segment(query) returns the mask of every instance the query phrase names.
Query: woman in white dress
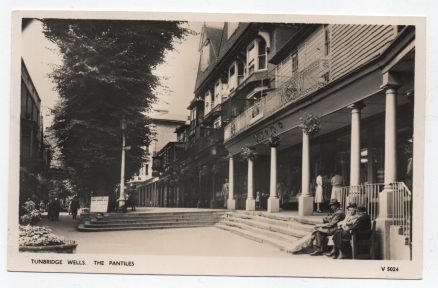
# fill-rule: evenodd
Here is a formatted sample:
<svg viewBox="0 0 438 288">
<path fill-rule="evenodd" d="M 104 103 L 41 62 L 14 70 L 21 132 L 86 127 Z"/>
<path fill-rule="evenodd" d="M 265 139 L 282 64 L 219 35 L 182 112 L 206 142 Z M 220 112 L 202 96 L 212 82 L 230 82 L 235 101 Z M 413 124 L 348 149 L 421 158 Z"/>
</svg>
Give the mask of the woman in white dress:
<svg viewBox="0 0 438 288">
<path fill-rule="evenodd" d="M 321 175 L 321 173 L 320 172 L 316 178 L 316 187 L 315 198 L 315 202 L 317 206 L 317 212 L 319 213 L 323 212 L 321 210 L 320 204 L 321 206 L 324 201 L 323 188 L 323 178 Z"/>
</svg>

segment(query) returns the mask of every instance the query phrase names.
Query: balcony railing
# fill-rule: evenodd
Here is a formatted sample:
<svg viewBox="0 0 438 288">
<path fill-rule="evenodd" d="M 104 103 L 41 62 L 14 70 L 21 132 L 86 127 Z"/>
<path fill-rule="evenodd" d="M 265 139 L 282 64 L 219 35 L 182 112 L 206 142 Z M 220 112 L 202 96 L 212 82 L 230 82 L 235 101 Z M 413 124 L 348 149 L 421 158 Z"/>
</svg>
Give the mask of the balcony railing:
<svg viewBox="0 0 438 288">
<path fill-rule="evenodd" d="M 283 79 L 277 79 L 278 86 L 272 91 L 268 91 L 266 96 L 261 99 L 235 118 L 225 127 L 224 134 L 224 140 L 226 141 L 234 137 L 247 129 L 259 121 L 275 113 L 284 107 L 301 99 L 316 91 L 324 86 L 328 83 L 329 61 L 326 59 L 317 59 L 305 68 L 300 71 L 294 72 L 293 76 Z M 278 76 L 271 75 L 273 78 Z"/>
</svg>

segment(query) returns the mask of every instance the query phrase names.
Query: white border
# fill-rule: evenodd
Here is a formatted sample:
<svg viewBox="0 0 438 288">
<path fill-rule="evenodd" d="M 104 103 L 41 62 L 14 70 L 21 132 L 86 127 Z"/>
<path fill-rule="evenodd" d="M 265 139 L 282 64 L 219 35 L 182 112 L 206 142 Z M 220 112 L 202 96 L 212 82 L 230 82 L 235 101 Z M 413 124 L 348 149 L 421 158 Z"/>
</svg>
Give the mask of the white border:
<svg viewBox="0 0 438 288">
<path fill-rule="evenodd" d="M 275 4 L 267 2 L 257 1 L 258 6 L 252 1 L 251 7 L 254 12 L 295 13 L 298 11 L 303 11 L 303 13 L 346 13 L 375 14 L 385 14 L 436 15 L 436 7 L 428 6 L 426 1 L 367 1 L 367 3 L 355 4 L 356 8 L 353 8 L 342 1 L 315 1 L 319 3 L 310 3 L 306 6 L 302 4 L 293 3 L 285 4 Z M 91 8 L 95 10 L 109 9 L 118 10 L 138 10 L 139 6 L 143 7 L 142 10 L 171 10 L 186 11 L 190 10 L 229 11 L 248 11 L 248 7 L 243 4 L 237 7 L 235 2 L 232 6 L 225 6 L 224 2 L 234 2 L 232 1 L 221 1 L 217 3 L 199 3 L 192 4 L 196 1 L 190 1 L 191 4 L 187 5 L 187 1 L 178 4 L 168 5 L 170 1 L 159 1 L 159 4 L 146 3 L 142 5 L 136 2 L 127 2 L 107 1 L 100 5 L 97 3 L 91 4 L 84 1 L 77 1 L 74 6 L 71 2 L 63 1 L 38 1 L 38 7 L 35 7 L 35 3 L 28 1 L 14 1 L 16 5 L 22 5 L 14 7 L 22 7 L 27 9 L 38 8 L 47 8 L 67 9 L 81 7 L 81 9 L 86 9 Z M 158 285 L 157 280 L 162 281 L 168 285 L 175 283 L 184 285 L 188 284 L 192 287 L 204 287 L 205 280 L 212 285 L 212 281 L 221 282 L 220 287 L 241 282 L 247 284 L 251 284 L 252 288 L 256 283 L 259 288 L 266 281 L 279 284 L 294 280 L 290 279 L 269 278 L 257 279 L 244 278 L 246 281 L 235 281 L 243 278 L 222 278 L 179 277 L 177 281 L 174 277 L 158 277 L 149 276 L 148 279 Z M 432 180 L 429 178 L 430 172 L 435 173 L 431 164 L 436 162 L 436 155 L 430 148 L 437 141 L 433 137 L 432 129 L 436 130 L 436 117 L 438 117 L 436 112 L 436 101 L 433 99 L 428 99 L 427 107 L 429 108 L 427 118 L 435 120 L 427 122 L 426 128 L 429 128 L 426 143 L 426 151 L 427 155 L 425 172 L 426 176 L 425 189 L 431 190 Z M 437 271 L 436 266 L 436 261 L 431 261 L 436 255 L 436 248 L 429 244 L 434 243 L 430 240 L 436 240 L 436 226 L 433 220 L 434 214 L 429 217 L 425 217 L 424 224 L 427 229 L 426 233 L 431 236 L 426 236 L 425 257 L 426 262 L 425 269 L 425 273 L 429 273 L 429 280 L 431 280 L 433 271 Z M 293 279 L 300 283 L 300 287 L 314 287 L 313 283 L 326 284 L 331 283 L 339 288 L 347 285 L 351 286 L 351 282 L 340 281 L 325 279 L 322 281 L 314 281 Z M 2 104 L 7 103 L 7 98 L 3 95 L 10 95 L 7 88 L 9 83 L 9 65 L 3 65 L 1 81 L 3 90 L 2 99 Z M 140 280 L 134 276 L 128 278 L 115 275 L 106 275 L 106 277 L 100 277 L 101 280 L 108 279 L 110 285 L 116 284 L 123 278 L 122 282 L 125 286 L 129 282 Z M 413 281 L 404 282 L 394 281 L 385 282 L 369 280 L 362 280 L 355 283 L 381 284 L 390 287 L 397 283 L 398 287 L 403 287 L 406 285 L 414 285 Z M 9 3 L 8 9 L 2 10 L 2 22 L 4 19 L 6 29 L 2 30 L 2 35 L 6 36 L 4 43 L 9 43 L 8 36 L 10 32 L 7 21 L 11 19 L 4 12 L 9 13 L 13 5 Z M 33 278 L 44 279 L 48 274 L 33 274 L 29 277 L 24 273 L 20 273 L 20 277 L 25 281 L 27 279 L 36 284 Z M 437 203 L 436 196 L 429 193 L 425 209 L 426 213 L 431 212 L 434 207 L 427 204 Z M 0 114 L 3 115 L 2 128 L 8 127 L 8 113 L 8 105 L 1 105 L 5 112 Z M 428 53 L 429 65 L 428 70 L 433 72 L 436 68 L 431 63 L 438 63 L 431 60 L 436 57 L 436 53 Z M 3 184 L 7 183 L 7 173 L 8 169 L 7 165 L 2 165 L 1 182 Z M 6 159 L 8 155 L 7 143 L 2 151 L 2 159 Z M 431 37 L 431 43 L 429 52 L 436 51 L 436 45 Z M 6 278 L 17 280 L 18 273 L 13 273 L 14 277 L 9 273 Z M 1 205 L 2 211 L 7 211 L 6 201 Z M 99 278 L 93 277 L 85 277 L 96 283 Z M 2 60 L 8 64 L 8 58 L 2 54 Z M 6 185 L 2 185 L 2 191 L 7 191 Z M 72 279 L 71 274 L 61 276 Z M 6 233 L 3 233 L 1 238 L 3 243 Z M 429 36 L 431 36 L 433 29 L 429 29 Z M 6 217 L 2 217 L 3 223 L 6 223 Z M 53 275 L 46 279 L 58 278 Z M 3 130 L 5 135 L 8 135 L 7 129 Z M 224 7 L 233 7 L 233 9 L 224 9 Z M 429 83 L 431 89 L 434 85 L 433 83 Z M 88 279 L 82 283 L 90 283 Z M 429 22 L 436 23 L 429 18 Z M 75 281 L 67 283 L 74 284 Z M 430 75 L 431 80 L 434 75 Z M 58 283 L 66 283 L 62 281 Z"/>
</svg>

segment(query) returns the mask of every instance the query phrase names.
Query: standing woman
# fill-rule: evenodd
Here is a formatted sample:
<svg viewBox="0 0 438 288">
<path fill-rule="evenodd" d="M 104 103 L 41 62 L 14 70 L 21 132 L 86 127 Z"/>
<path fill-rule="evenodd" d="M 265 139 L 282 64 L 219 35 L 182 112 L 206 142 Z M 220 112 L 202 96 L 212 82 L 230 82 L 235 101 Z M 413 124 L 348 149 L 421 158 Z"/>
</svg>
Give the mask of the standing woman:
<svg viewBox="0 0 438 288">
<path fill-rule="evenodd" d="M 344 182 L 343 178 L 340 174 L 339 171 L 336 171 L 334 176 L 332 177 L 331 182 L 332 187 L 332 191 L 330 199 L 336 199 L 338 202 L 343 203 L 342 194 L 341 196 L 343 182 Z"/>
<path fill-rule="evenodd" d="M 321 206 L 324 201 L 323 188 L 323 180 L 322 173 L 318 173 L 318 175 L 316 178 L 316 187 L 315 198 L 315 202 L 317 206 L 317 211 L 315 212 L 321 213 Z"/>
</svg>

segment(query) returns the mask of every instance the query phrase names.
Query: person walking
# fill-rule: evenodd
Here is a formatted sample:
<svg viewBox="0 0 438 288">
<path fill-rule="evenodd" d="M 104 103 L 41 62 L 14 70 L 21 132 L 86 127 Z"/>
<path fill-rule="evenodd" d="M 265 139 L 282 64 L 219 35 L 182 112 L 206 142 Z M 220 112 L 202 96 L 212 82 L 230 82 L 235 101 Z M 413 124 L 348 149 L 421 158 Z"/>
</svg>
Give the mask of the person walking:
<svg viewBox="0 0 438 288">
<path fill-rule="evenodd" d="M 229 193 L 229 187 L 228 178 L 225 178 L 225 182 L 222 187 L 223 204 L 223 207 L 226 208 L 227 208 L 227 201 Z"/>
<path fill-rule="evenodd" d="M 71 212 L 73 219 L 76 219 L 78 211 L 78 210 L 80 207 L 79 200 L 78 202 L 77 196 L 74 196 L 71 201 L 70 206 Z"/>
</svg>

